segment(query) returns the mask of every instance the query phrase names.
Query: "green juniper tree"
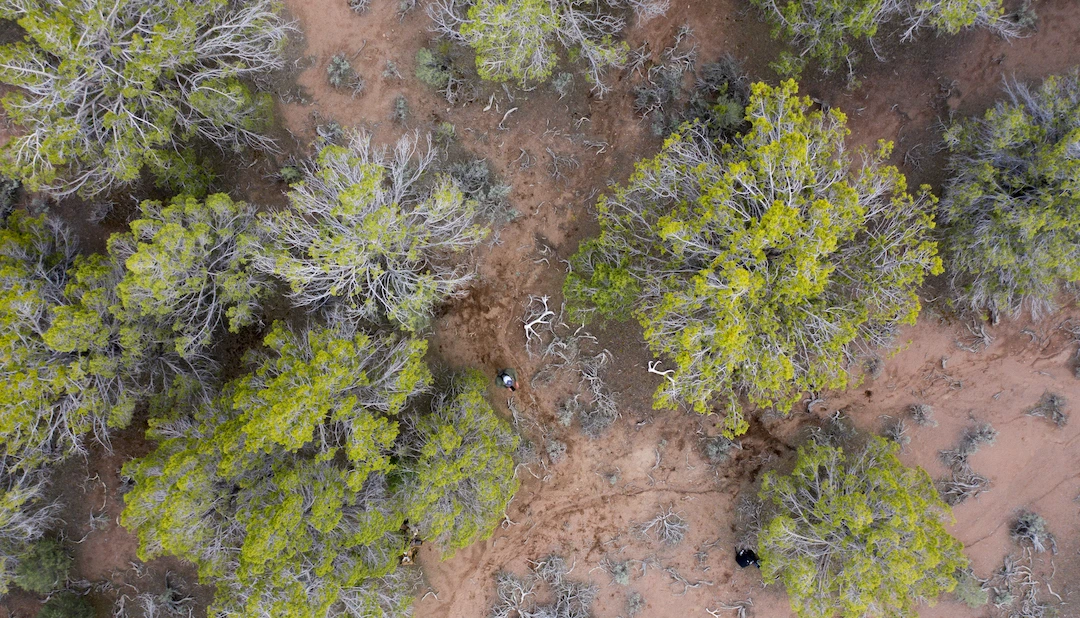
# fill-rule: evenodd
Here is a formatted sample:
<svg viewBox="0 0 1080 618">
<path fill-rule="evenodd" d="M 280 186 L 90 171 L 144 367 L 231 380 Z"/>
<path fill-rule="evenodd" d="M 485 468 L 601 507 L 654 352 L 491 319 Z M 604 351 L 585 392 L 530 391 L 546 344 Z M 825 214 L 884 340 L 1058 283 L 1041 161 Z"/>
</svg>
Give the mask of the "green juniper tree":
<svg viewBox="0 0 1080 618">
<path fill-rule="evenodd" d="M 996 321 L 998 314 L 1018 315 L 1026 306 L 1035 317 L 1050 311 L 1063 283 L 1074 288 L 1080 281 L 1080 148 L 1076 147 L 1080 129 L 1080 76 L 1075 72 L 1065 76 L 1051 76 L 1035 90 L 1019 83 L 1007 83 L 1008 100 L 999 102 L 981 117 L 957 121 L 947 131 L 944 139 L 950 151 L 949 168 L 952 175 L 947 181 L 940 209 L 944 228 L 943 255 L 959 303 L 977 311 L 989 311 Z"/>
<path fill-rule="evenodd" d="M 600 235 L 581 244 L 563 289 L 575 317 L 637 318 L 651 350 L 675 363 L 655 397 L 656 407 L 672 407 L 684 402 L 705 413 L 718 399 L 727 411 L 726 431 L 729 436 L 746 431 L 740 397 L 758 406 L 789 408 L 802 392 L 847 384 L 846 366 L 859 344 L 886 345 L 899 324 L 912 324 L 921 307 L 916 292 L 926 273 L 940 271 L 936 245 L 929 237 L 934 221 L 925 208 L 935 200 L 925 187 L 916 197 L 907 194 L 905 178 L 896 168 L 882 165 L 891 145 L 882 143 L 877 152 L 863 152 L 863 162 L 854 168 L 844 150 L 845 116 L 838 110 L 810 111 L 810 100 L 798 97 L 796 84 L 791 80 L 777 87 L 754 84 L 746 114 L 750 129 L 728 143 L 713 142 L 704 126 L 689 123 L 669 138 L 658 156 L 639 163 L 629 182 L 598 201 Z"/>
<path fill-rule="evenodd" d="M 206 166 L 184 145 L 202 142 L 235 151 L 245 147 L 270 148 L 273 142 L 263 133 L 271 101 L 267 94 L 255 94 L 243 80 L 283 65 L 281 54 L 288 29 L 279 17 L 276 0 L 11 0 L 0 5 L 0 17 L 17 21 L 26 33 L 25 40 L 0 47 L 0 82 L 18 87 L 1 101 L 9 117 L 22 131 L 0 151 L 0 165 L 5 173 L 24 181 L 29 188 L 66 196 L 76 192 L 88 197 L 137 180 L 144 169 L 152 173 L 164 187 L 189 192 L 205 191 L 208 181 Z"/>
<path fill-rule="evenodd" d="M 875 436 L 865 446 L 853 450 L 812 442 L 799 448 L 794 470 L 784 476 L 772 470 L 765 475 L 760 492 L 766 512 L 758 539 L 764 580 L 782 582 L 800 618 L 884 616 L 915 617 L 919 601 L 933 602 L 941 593 L 954 590 L 958 572 L 967 566 L 962 544 L 948 534 L 941 520 L 951 514 L 925 470 L 906 468 L 896 456 L 897 447 Z"/>
<path fill-rule="evenodd" d="M 56 504 L 45 501 L 46 475 L 42 468 L 30 470 L 15 467 L 16 463 L 10 455 L 4 454 L 0 456 L 0 595 L 7 593 L 12 582 L 20 571 L 21 563 L 53 523 L 57 508 Z"/>
<path fill-rule="evenodd" d="M 432 173 L 435 151 L 422 148 L 414 135 L 400 139 L 391 155 L 372 145 L 369 133 L 353 133 L 345 146 L 324 145 L 313 165 L 305 168 L 303 181 L 294 184 L 289 195 L 291 208 L 262 216 L 262 226 L 270 240 L 256 263 L 261 270 L 281 277 L 289 284 L 293 301 L 300 306 L 342 305 L 354 319 L 387 320 L 414 332 L 426 326 L 437 303 L 457 293 L 473 275 L 459 257 L 480 243 L 489 233 L 481 203 L 468 198 L 456 182 L 446 175 Z"/>
</svg>

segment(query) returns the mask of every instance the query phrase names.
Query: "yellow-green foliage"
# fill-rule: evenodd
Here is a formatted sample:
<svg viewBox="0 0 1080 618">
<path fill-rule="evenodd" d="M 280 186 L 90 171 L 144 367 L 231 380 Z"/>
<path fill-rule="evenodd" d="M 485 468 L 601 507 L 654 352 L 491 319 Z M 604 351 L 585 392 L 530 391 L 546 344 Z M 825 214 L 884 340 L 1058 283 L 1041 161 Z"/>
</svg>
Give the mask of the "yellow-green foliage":
<svg viewBox="0 0 1080 618">
<path fill-rule="evenodd" d="M 557 45 L 566 49 L 571 60 L 581 60 L 586 68 L 586 77 L 600 93 L 607 91 L 602 79 L 606 69 L 624 66 L 629 50 L 627 43 L 613 40 L 625 27 L 624 19 L 611 14 L 612 5 L 620 6 L 612 0 L 470 0 L 465 16 L 445 18 L 435 17 L 444 24 L 460 24 L 460 28 L 452 35 L 475 49 L 477 73 L 484 79 L 499 81 L 514 81 L 524 88 L 547 82 L 559 58 Z"/>
<path fill-rule="evenodd" d="M 563 289 L 576 316 L 634 317 L 643 325 L 649 349 L 673 362 L 674 373 L 656 392 L 655 407 L 674 407 L 683 402 L 704 413 L 719 399 L 727 411 L 726 431 L 729 436 L 745 431 L 739 396 L 758 406 L 791 407 L 802 391 L 844 387 L 848 378 L 845 368 L 851 346 L 859 337 L 873 344 L 886 344 L 893 328 L 914 322 L 920 308 L 916 291 L 927 273 L 941 270 L 935 243 L 929 238 L 934 219 L 924 211 L 934 200 L 925 187 L 916 198 L 906 192 L 906 180 L 895 167 L 881 165 L 891 146 L 884 143 L 854 170 L 844 152 L 845 116 L 838 110 L 810 111 L 810 99 L 797 97 L 797 85 L 790 80 L 776 88 L 755 83 L 747 112 L 750 131 L 726 144 L 711 143 L 702 127 L 688 124 L 667 140 L 659 156 L 640 162 L 628 184 L 598 202 L 601 234 L 581 245 Z"/>
<path fill-rule="evenodd" d="M 1062 283 L 1080 283 L 1080 153 L 1076 147 L 1080 136 L 1080 77 L 1076 74 L 1048 77 L 1038 89 L 1030 90 L 1020 83 L 1008 86 L 1009 101 L 999 102 L 982 116 L 953 123 L 944 136 L 951 153 L 949 166 L 954 176 L 948 181 L 941 207 L 942 219 L 946 224 L 943 247 L 947 268 L 961 302 L 975 309 L 1016 315 L 1026 304 L 1036 316 L 1050 309 Z"/>
<path fill-rule="evenodd" d="M 330 326 L 297 333 L 277 323 L 265 340 L 266 351 L 251 358 L 255 370 L 228 385 L 219 400 L 199 408 L 194 418 L 155 423 L 150 435 L 162 441 L 155 452 L 124 467 L 135 480 L 120 521 L 139 535 L 142 559 L 171 554 L 196 563 L 202 581 L 218 586 L 210 612 L 233 618 L 256 615 L 295 618 L 323 618 L 331 610 L 352 615 L 401 615 L 411 600 L 412 579 L 398 570 L 399 559 L 409 542 L 402 527 L 406 520 L 426 538 L 456 549 L 489 534 L 516 488 L 509 454 L 516 443 L 474 387 L 447 397 L 458 405 L 448 417 L 438 407 L 430 416 L 409 411 L 410 423 L 398 422 L 414 395 L 428 388 L 431 378 L 423 359 L 426 341 L 365 333 L 341 320 Z"/>
<path fill-rule="evenodd" d="M 468 10 L 468 21 L 461 26 L 461 34 L 476 51 L 476 64 L 479 75 L 484 79 L 496 81 L 516 81 L 522 86 L 545 82 L 550 76 L 557 59 L 553 38 L 558 24 L 558 16 L 549 0 L 479 0 Z"/>
<path fill-rule="evenodd" d="M 941 519 L 951 516 L 926 471 L 904 467 L 895 454 L 897 447 L 876 436 L 864 448 L 854 453 L 814 442 L 799 448 L 794 470 L 786 476 L 770 470 L 764 477 L 760 495 L 771 515 L 766 518 L 759 539 L 763 578 L 783 583 L 799 618 L 860 618 L 864 616 L 915 617 L 918 601 L 933 602 L 941 593 L 953 590 L 957 571 L 967 566 L 962 544 L 947 533 Z"/>
<path fill-rule="evenodd" d="M 130 223 L 131 233 L 113 234 L 109 241 L 109 253 L 125 266 L 124 276 L 116 288 L 121 302 L 120 316 L 124 321 L 153 320 L 173 332 L 176 353 L 186 358 L 211 344 L 211 338 L 225 326 L 232 332 L 256 320 L 260 297 L 267 293 L 267 285 L 248 266 L 258 242 L 254 235 L 255 209 L 243 202 L 235 202 L 224 194 L 214 194 L 201 201 L 189 196 L 178 196 L 165 205 L 155 200 L 140 204 L 140 217 Z"/>
<path fill-rule="evenodd" d="M 517 447 L 518 439 L 507 422 L 496 415 L 487 399 L 488 379 L 480 372 L 470 371 L 455 378 L 448 388 L 437 394 L 431 413 L 420 417 L 413 428 L 421 450 L 405 474 L 408 520 L 423 538 L 436 540 L 449 554 L 491 534 L 501 519 L 518 486 L 514 473 L 515 464 L 511 455 Z"/>
<path fill-rule="evenodd" d="M 25 40 L 0 47 L 0 82 L 18 87 L 2 99 L 8 117 L 24 130 L 4 146 L 1 159 L 3 172 L 23 180 L 30 189 L 93 195 L 137 180 L 144 169 L 154 173 L 163 187 L 188 192 L 205 192 L 208 180 L 206 167 L 181 146 L 197 139 L 235 150 L 247 145 L 266 146 L 271 142 L 261 134 L 271 103 L 268 95 L 254 95 L 241 79 L 281 65 L 280 52 L 287 32 L 272 0 L 237 3 L 224 0 L 23 0 L 0 4 L 0 17 L 17 21 L 26 33 Z"/>
<path fill-rule="evenodd" d="M 369 133 L 353 133 L 347 146 L 327 145 L 321 150 L 313 167 L 305 170 L 304 180 L 291 186 L 289 209 L 264 215 L 260 222 L 270 240 L 258 262 L 260 269 L 283 278 L 290 285 L 293 301 L 300 305 L 342 304 L 353 317 L 370 320 L 386 319 L 414 333 L 426 327 L 437 304 L 459 290 L 472 274 L 459 257 L 485 239 L 490 229 L 484 224 L 480 204 L 466 196 L 456 182 L 444 175 L 434 175 L 428 169 L 435 158 L 432 149 L 422 150 L 415 137 L 407 136 L 398 142 L 393 158 L 372 144 Z"/>
<path fill-rule="evenodd" d="M 1018 36 L 1020 27 L 1006 15 L 1001 0 L 750 0 L 763 11 L 767 20 L 773 25 L 773 37 L 789 39 L 798 50 L 798 55 L 784 53 L 777 65 L 786 74 L 797 75 L 809 57 L 817 60 L 826 72 L 841 68 L 852 74 L 859 55 L 852 49 L 857 40 L 873 40 L 882 26 L 903 20 L 902 40 L 909 40 L 922 28 L 931 27 L 939 33 L 954 34 L 974 26 L 986 27 L 1005 37 Z"/>
</svg>

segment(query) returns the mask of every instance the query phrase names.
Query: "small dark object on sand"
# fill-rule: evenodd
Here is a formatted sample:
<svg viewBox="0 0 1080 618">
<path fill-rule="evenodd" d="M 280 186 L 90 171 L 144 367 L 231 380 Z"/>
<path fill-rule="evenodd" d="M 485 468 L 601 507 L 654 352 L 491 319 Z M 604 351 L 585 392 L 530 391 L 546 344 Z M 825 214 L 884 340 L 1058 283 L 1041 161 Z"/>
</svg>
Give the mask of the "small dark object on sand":
<svg viewBox="0 0 1080 618">
<path fill-rule="evenodd" d="M 757 554 L 752 550 L 748 549 L 744 549 L 736 552 L 735 558 L 737 563 L 742 569 L 753 565 L 760 568 L 760 560 Z"/>
</svg>

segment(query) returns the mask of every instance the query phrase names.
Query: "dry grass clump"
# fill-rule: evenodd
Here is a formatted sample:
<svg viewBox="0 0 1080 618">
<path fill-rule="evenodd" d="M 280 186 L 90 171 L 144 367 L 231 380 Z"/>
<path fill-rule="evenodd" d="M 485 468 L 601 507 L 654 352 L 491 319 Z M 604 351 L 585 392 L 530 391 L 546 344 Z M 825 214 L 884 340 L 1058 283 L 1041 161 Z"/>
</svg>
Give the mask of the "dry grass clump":
<svg viewBox="0 0 1080 618">
<path fill-rule="evenodd" d="M 914 422 L 920 426 L 936 426 L 937 422 L 932 418 L 934 410 L 929 404 L 912 404 L 908 410 Z"/>
<path fill-rule="evenodd" d="M 1060 428 L 1065 426 L 1068 420 L 1068 416 L 1064 410 L 1068 400 L 1063 396 L 1059 394 L 1046 391 L 1042 396 L 1036 406 L 1026 412 L 1027 415 L 1045 418 L 1053 423 Z"/>
<path fill-rule="evenodd" d="M 987 422 L 965 430 L 956 448 L 940 451 L 941 459 L 952 471 L 951 476 L 939 482 L 939 489 L 946 504 L 955 506 L 987 490 L 989 486 L 989 479 L 976 473 L 970 468 L 969 457 L 978 451 L 983 444 L 993 444 L 998 432 Z"/>
</svg>

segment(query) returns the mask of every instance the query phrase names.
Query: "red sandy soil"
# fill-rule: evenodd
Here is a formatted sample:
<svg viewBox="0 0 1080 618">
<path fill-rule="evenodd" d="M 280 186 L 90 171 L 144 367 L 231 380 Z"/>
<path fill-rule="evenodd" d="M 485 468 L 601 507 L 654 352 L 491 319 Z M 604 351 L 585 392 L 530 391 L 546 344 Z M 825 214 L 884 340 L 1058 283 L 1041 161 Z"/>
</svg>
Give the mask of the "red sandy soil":
<svg viewBox="0 0 1080 618">
<path fill-rule="evenodd" d="M 567 457 L 557 465 L 521 468 L 522 486 L 502 526 L 488 539 L 443 560 L 428 546 L 419 555 L 428 586 L 415 608 L 419 618 L 485 617 L 494 599 L 494 576 L 500 569 L 523 573 L 529 560 L 557 551 L 575 564 L 573 575 L 601 585 L 594 613 L 599 618 L 624 617 L 627 593 L 639 591 L 647 602 L 641 617 L 706 616 L 705 609 L 752 597 L 751 614 L 762 618 L 792 616 L 782 588 L 763 585 L 756 569 L 740 570 L 733 561 L 733 505 L 769 465 L 791 454 L 800 427 L 843 408 L 862 430 L 878 431 L 885 416 L 897 417 L 913 402 L 933 405 L 938 427 L 921 428 L 909 423 L 912 440 L 901 458 L 939 478 L 946 475 L 937 452 L 954 444 L 973 419 L 992 423 L 1001 435 L 971 458 L 973 469 L 991 480 L 991 490 L 957 507 L 951 532 L 965 543 L 976 574 L 987 578 L 1007 554 L 1020 552 L 1008 537 L 1007 524 L 1018 508 L 1033 509 L 1045 517 L 1058 542 L 1058 555 L 1036 557 L 1037 572 L 1063 600 L 1060 616 L 1080 616 L 1080 440 L 1080 420 L 1061 428 L 1024 414 L 1048 388 L 1080 403 L 1080 382 L 1071 374 L 1078 344 L 1056 326 L 1079 313 L 1074 307 L 1034 325 L 1008 321 L 988 330 L 995 341 L 979 354 L 958 349 L 956 340 L 969 341 L 966 324 L 946 322 L 931 310 L 899 336 L 900 351 L 886 361 L 882 375 L 844 393 L 828 393 L 812 414 L 799 409 L 786 420 L 756 420 L 733 461 L 714 469 L 701 458 L 702 437 L 716 434 L 715 418 L 651 409 L 651 394 L 660 378 L 645 371 L 650 356 L 634 323 L 592 329 L 615 359 L 606 376 L 620 406 L 621 418 L 605 436 L 593 442 L 554 423 L 554 410 L 566 384 L 533 391 L 527 383 L 515 396 L 529 416 L 569 445 Z M 478 256 L 478 277 L 466 297 L 449 303 L 436 322 L 432 343 L 434 361 L 454 367 L 516 367 L 527 378 L 539 367 L 525 352 L 521 315 L 530 295 L 550 294 L 557 307 L 565 260 L 596 226 L 590 205 L 608 183 L 626 180 L 635 159 L 654 153 L 659 143 L 631 110 L 632 86 L 641 78 L 623 75 L 605 100 L 592 98 L 579 75 L 572 94 L 561 101 L 547 86 L 528 93 L 487 86 L 475 102 L 456 109 L 413 77 L 415 52 L 431 39 L 423 6 L 399 20 L 394 0 L 378 0 L 366 14 L 353 14 L 342 0 L 286 0 L 305 38 L 295 83 L 305 90 L 303 104 L 295 92 L 277 107 L 298 155 L 308 150 L 316 124 L 333 119 L 345 126 L 366 126 L 384 143 L 407 130 L 428 130 L 442 120 L 455 124 L 461 147 L 487 159 L 501 178 L 514 186 L 510 201 L 518 214 Z M 1036 1 L 1040 19 L 1037 34 L 1008 43 L 978 31 L 945 38 L 926 35 L 912 45 L 881 44 L 886 63 L 867 57 L 860 67 L 863 87 L 847 92 L 838 77 L 807 76 L 806 93 L 848 113 L 852 147 L 885 138 L 896 142 L 895 162 L 910 154 L 909 180 L 939 185 L 943 176 L 938 121 L 980 112 L 998 96 L 1002 77 L 1033 80 L 1080 64 L 1080 6 L 1073 0 Z M 655 58 L 684 22 L 694 29 L 701 63 L 732 53 L 753 77 L 774 79 L 766 67 L 779 50 L 747 2 L 738 0 L 675 0 L 667 16 L 630 29 L 631 46 L 648 40 Z M 128 562 L 135 560 L 136 539 L 116 524 L 120 464 L 150 448 L 133 429 L 116 439 L 114 455 L 93 452 L 86 470 L 74 465 L 62 474 L 66 495 L 82 496 L 71 488 L 97 473 L 107 488 L 106 510 L 111 521 L 76 546 L 80 578 L 141 586 Z M 637 532 L 639 525 L 670 505 L 690 522 L 689 534 L 679 546 L 667 549 Z M 329 57 L 343 51 L 368 82 L 363 94 L 353 97 L 326 84 Z M 239 186 L 239 197 L 280 204 L 280 187 L 263 178 L 281 161 L 263 162 Z M 674 581 L 667 571 L 637 562 L 628 589 L 613 583 L 597 566 L 604 557 L 670 566 L 694 588 Z M 90 509 L 99 507 L 106 491 L 93 483 L 70 511 L 68 539 L 83 538 Z M 945 599 L 921 617 L 999 616 L 991 609 L 974 610 Z M 0 603 L 0 618 L 33 616 L 34 599 L 12 595 Z M 552 179 L 548 148 L 582 163 L 562 180 Z M 403 93 L 412 111 L 404 128 L 389 121 L 393 99 Z M 191 571 L 173 562 L 153 561 L 155 582 L 170 568 L 193 583 Z M 404 79 L 382 76 L 386 61 L 393 59 Z M 202 616 L 209 591 L 195 586 Z M 523 148 L 534 163 L 525 169 L 518 160 Z M 491 394 L 504 411 L 505 391 Z M 614 485 L 600 476 L 618 469 Z M 103 236 L 103 230 L 89 225 L 85 234 Z M 556 253 L 542 260 L 543 246 Z"/>
</svg>

